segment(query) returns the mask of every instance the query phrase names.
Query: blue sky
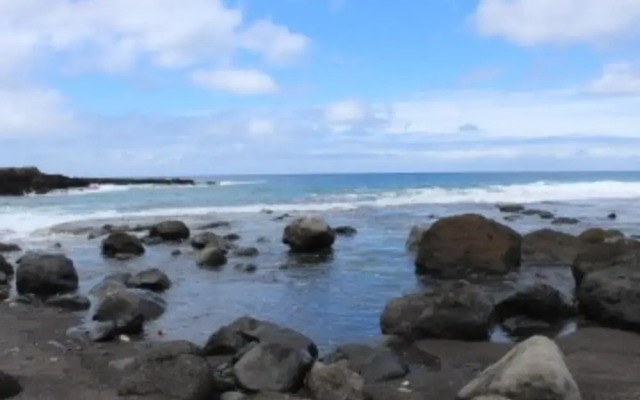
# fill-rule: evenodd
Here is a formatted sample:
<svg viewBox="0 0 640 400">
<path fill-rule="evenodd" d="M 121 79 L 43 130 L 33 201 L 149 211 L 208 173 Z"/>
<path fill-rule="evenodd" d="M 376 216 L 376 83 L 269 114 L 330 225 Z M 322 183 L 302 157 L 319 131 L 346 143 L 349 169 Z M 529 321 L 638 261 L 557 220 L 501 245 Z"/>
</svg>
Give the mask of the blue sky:
<svg viewBox="0 0 640 400">
<path fill-rule="evenodd" d="M 404 0 L 241 0 L 0 0 L 0 165 L 36 165 L 45 170 L 80 175 L 168 175 L 386 171 L 635 170 L 640 166 L 640 0 Z"/>
</svg>

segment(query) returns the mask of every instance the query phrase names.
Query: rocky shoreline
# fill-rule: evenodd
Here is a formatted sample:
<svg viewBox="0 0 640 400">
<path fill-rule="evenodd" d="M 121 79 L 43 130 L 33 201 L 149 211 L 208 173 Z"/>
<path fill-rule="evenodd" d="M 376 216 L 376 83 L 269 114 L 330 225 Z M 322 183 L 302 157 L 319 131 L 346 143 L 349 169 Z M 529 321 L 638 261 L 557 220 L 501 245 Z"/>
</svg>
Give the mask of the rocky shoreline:
<svg viewBox="0 0 640 400">
<path fill-rule="evenodd" d="M 157 185 L 195 185 L 194 181 L 190 179 L 184 179 L 172 178 L 168 179 L 162 178 L 110 178 L 70 177 L 58 174 L 49 174 L 41 172 L 38 168 L 32 167 L 24 167 L 22 168 L 0 168 L 0 196 L 21 196 L 27 194 L 45 194 L 55 190 L 63 190 L 88 188 L 93 185 L 109 184 L 116 185 L 140 185 L 144 184 Z"/>
<path fill-rule="evenodd" d="M 64 398 L 226 400 L 237 399 L 391 400 L 446 399 L 475 400 L 593 399 L 630 400 L 640 397 L 640 326 L 638 316 L 640 243 L 614 231 L 591 229 L 576 237 L 546 228 L 523 236 L 502 224 L 479 215 L 467 214 L 440 219 L 432 225 L 413 228 L 406 247 L 415 254 L 415 274 L 438 282 L 430 291 L 404 295 L 388 302 L 380 317 L 381 340 L 376 343 L 344 344 L 322 354 L 312 338 L 290 328 L 267 321 L 242 316 L 222 327 L 214 327 L 205 343 L 197 344 L 184 341 L 145 342 L 146 325 L 170 308 L 162 294 L 173 289 L 171 279 L 159 268 L 148 269 L 135 274 L 111 273 L 89 292 L 91 299 L 77 294 L 79 279 L 72 260 L 63 254 L 25 252 L 10 244 L 0 245 L 7 254 L 19 254 L 14 265 L 1 256 L 0 265 L 6 285 L 14 283 L 18 294 L 1 304 L 3 323 L 0 332 L 7 356 L 0 365 L 0 398 L 49 399 Z M 98 252 L 117 263 L 144 256 L 155 244 L 189 244 L 195 251 L 193 258 L 176 249 L 174 255 L 199 268 L 216 270 L 226 267 L 230 257 L 255 258 L 259 250 L 238 245 L 239 234 L 216 234 L 219 224 L 191 227 L 178 220 L 168 220 L 148 226 L 105 226 L 81 232 L 101 241 Z M 293 254 L 312 258 L 330 254 L 337 239 L 358 234 L 354 227 L 334 228 L 318 217 L 293 218 L 283 230 L 282 242 Z M 572 269 L 576 290 L 575 298 L 568 298 L 550 285 L 535 283 L 499 301 L 489 296 L 482 282 L 518 272 L 530 265 Z M 499 325 L 519 344 L 489 343 L 489 331 Z M 557 337 L 560 326 L 569 319 L 577 320 L 581 328 L 567 336 Z M 70 372 L 76 390 L 54 383 L 53 375 Z M 75 328 L 88 309 L 92 322 Z M 10 297 L 7 285 L 0 292 Z"/>
</svg>

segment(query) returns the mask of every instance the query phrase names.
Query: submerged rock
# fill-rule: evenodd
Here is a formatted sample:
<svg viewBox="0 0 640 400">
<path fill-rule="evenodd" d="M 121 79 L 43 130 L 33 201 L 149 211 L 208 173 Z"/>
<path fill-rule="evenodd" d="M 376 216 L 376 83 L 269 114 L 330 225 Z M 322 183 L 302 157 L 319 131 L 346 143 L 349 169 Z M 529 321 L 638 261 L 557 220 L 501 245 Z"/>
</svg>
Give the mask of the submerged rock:
<svg viewBox="0 0 640 400">
<path fill-rule="evenodd" d="M 171 281 L 167 275 L 162 271 L 156 268 L 140 272 L 127 281 L 128 286 L 136 288 L 150 290 L 156 292 L 162 292 L 167 290 L 172 286 Z"/>
<path fill-rule="evenodd" d="M 356 228 L 349 226 L 341 226 L 334 228 L 335 235 L 342 236 L 351 237 L 357 235 L 358 232 Z"/>
<path fill-rule="evenodd" d="M 577 237 L 564 233 L 548 229 L 542 229 L 523 236 L 522 246 L 523 261 L 528 264 L 547 266 L 565 265 L 570 266 L 574 261 L 578 253 L 580 242 Z"/>
<path fill-rule="evenodd" d="M 499 204 L 497 206 L 500 212 L 507 213 L 519 213 L 524 211 L 525 209 L 524 205 L 518 204 Z"/>
<path fill-rule="evenodd" d="M 212 222 L 198 226 L 197 230 L 204 230 L 222 228 L 227 228 L 231 227 L 231 223 L 226 221 L 214 221 L 216 222 Z"/>
<path fill-rule="evenodd" d="M 145 249 L 140 239 L 135 236 L 122 232 L 117 233 L 113 233 L 103 240 L 101 246 L 102 254 L 107 257 L 115 258 L 119 255 L 127 255 L 138 256 L 145 253 Z"/>
<path fill-rule="evenodd" d="M 196 249 L 200 250 L 209 247 L 217 247 L 222 249 L 226 251 L 234 247 L 225 239 L 223 237 L 211 232 L 204 232 L 194 236 L 191 240 L 191 246 Z"/>
<path fill-rule="evenodd" d="M 259 255 L 259 251 L 257 248 L 253 247 L 240 247 L 242 248 L 238 248 L 233 251 L 233 255 L 237 257 L 245 257 L 249 258 L 251 257 L 255 257 Z"/>
<path fill-rule="evenodd" d="M 22 257 L 19 261 L 19 265 L 16 275 L 16 285 L 19 294 L 33 294 L 45 297 L 72 292 L 78 289 L 78 275 L 72 260 L 61 254 L 43 254 L 31 253 Z"/>
<path fill-rule="evenodd" d="M 574 225 L 579 223 L 580 222 L 577 218 L 563 217 L 556 217 L 552 222 L 553 225 Z"/>
<path fill-rule="evenodd" d="M 289 224 L 284 230 L 283 239 L 283 243 L 289 246 L 292 252 L 303 253 L 313 253 L 331 249 L 335 239 L 335 233 L 332 228 L 319 218 L 312 218 L 306 217 L 297 219 Z"/>
<path fill-rule="evenodd" d="M 494 399 L 527 400 L 581 400 L 581 396 L 577 385 L 565 364 L 560 350 L 556 344 L 546 337 L 536 336 L 516 346 L 499 361 L 485 370 L 458 393 L 457 399 L 462 400 Z"/>
<path fill-rule="evenodd" d="M 184 222 L 180 221 L 171 220 L 162 222 L 152 227 L 149 232 L 149 236 L 152 238 L 158 237 L 165 241 L 178 241 L 185 240 L 189 239 L 190 235 L 190 231 Z"/>
<path fill-rule="evenodd" d="M 382 334 L 396 335 L 411 341 L 427 338 L 436 338 L 473 341 L 487 339 L 489 332 L 493 308 L 492 299 L 479 288 L 464 282 L 459 282 L 453 285 L 446 286 L 432 293 L 411 294 L 391 300 L 387 305 L 381 317 Z"/>
<path fill-rule="evenodd" d="M 475 214 L 465 214 L 441 219 L 429 228 L 422 236 L 419 246 L 416 261 L 416 273 L 422 275 L 426 274 L 441 278 L 464 278 L 473 273 L 498 274 L 505 274 L 518 268 L 521 262 L 521 236 L 510 228 L 497 222 Z"/>
<path fill-rule="evenodd" d="M 555 215 L 551 212 L 545 210 L 533 209 L 527 209 L 523 211 L 522 212 L 523 215 L 532 216 L 538 216 L 542 219 L 554 219 Z"/>
<path fill-rule="evenodd" d="M 200 252 L 197 261 L 197 265 L 201 267 L 211 267 L 215 268 L 223 266 L 227 263 L 227 251 L 223 249 L 216 246 L 209 246 Z"/>
</svg>

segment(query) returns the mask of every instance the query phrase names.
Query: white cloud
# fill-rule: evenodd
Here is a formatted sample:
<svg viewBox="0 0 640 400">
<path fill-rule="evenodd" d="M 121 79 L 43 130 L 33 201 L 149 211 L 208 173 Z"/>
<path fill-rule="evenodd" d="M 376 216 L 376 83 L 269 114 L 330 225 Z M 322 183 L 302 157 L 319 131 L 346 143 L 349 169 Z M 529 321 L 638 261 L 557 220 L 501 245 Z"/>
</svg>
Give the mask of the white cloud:
<svg viewBox="0 0 640 400">
<path fill-rule="evenodd" d="M 285 63 L 291 61 L 301 55 L 310 44 L 310 40 L 306 36 L 291 32 L 287 27 L 275 24 L 269 20 L 261 20 L 242 33 L 239 40 L 242 47 L 264 54 L 267 60 L 276 63 Z"/>
<path fill-rule="evenodd" d="M 631 63 L 623 62 L 621 63 L 610 64 L 605 66 L 601 77 L 590 84 L 588 88 L 590 92 L 598 94 L 613 95 L 640 95 L 640 69 L 635 67 Z"/>
<path fill-rule="evenodd" d="M 481 0 L 476 12 L 475 19 L 477 27 L 482 34 L 496 36 L 503 36 L 514 42 L 525 45 L 534 45 L 542 43 L 598 42 L 617 38 L 629 33 L 640 30 L 640 1 L 636 0 Z"/>
<path fill-rule="evenodd" d="M 191 76 L 193 82 L 197 84 L 208 88 L 236 94 L 247 95 L 258 95 L 269 94 L 277 92 L 278 86 L 274 79 L 261 71 L 248 69 L 246 70 L 230 70 L 199 71 L 195 71 Z"/>
<path fill-rule="evenodd" d="M 248 134 L 252 137 L 263 137 L 271 135 L 275 132 L 275 126 L 273 122 L 269 120 L 265 119 L 253 119 L 247 124 L 247 128 Z"/>
<path fill-rule="evenodd" d="M 64 98 L 56 91 L 33 88 L 20 88 L 4 89 L 0 87 L 0 139 L 32 137 L 50 134 L 65 134 L 75 127 L 75 123 L 72 113 L 66 109 Z"/>
<path fill-rule="evenodd" d="M 328 105 L 325 110 L 325 116 L 328 122 L 334 124 L 351 124 L 365 119 L 368 113 L 367 106 L 365 103 L 355 100 L 345 100 Z"/>
</svg>

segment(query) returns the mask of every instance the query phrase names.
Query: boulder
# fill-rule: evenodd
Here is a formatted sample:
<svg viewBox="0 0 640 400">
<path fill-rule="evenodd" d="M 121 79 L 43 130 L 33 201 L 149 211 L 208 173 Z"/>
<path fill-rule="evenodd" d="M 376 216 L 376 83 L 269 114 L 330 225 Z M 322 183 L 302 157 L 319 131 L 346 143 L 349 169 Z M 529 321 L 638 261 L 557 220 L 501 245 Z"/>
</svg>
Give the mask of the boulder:
<svg viewBox="0 0 640 400">
<path fill-rule="evenodd" d="M 339 347 L 331 353 L 322 359 L 323 363 L 330 365 L 344 361 L 349 369 L 359 374 L 367 384 L 387 381 L 402 378 L 406 376 L 409 370 L 406 364 L 402 361 L 398 355 L 388 348 L 381 346 L 373 346 L 365 344 L 346 344 Z"/>
<path fill-rule="evenodd" d="M 199 354 L 197 346 L 180 341 L 158 343 L 149 349 L 145 350 L 135 357 L 132 366 L 121 382 L 117 392 L 121 396 L 159 396 L 181 400 L 206 400 L 217 398 L 217 393 L 213 384 L 213 372 L 206 359 Z"/>
<path fill-rule="evenodd" d="M 243 248 L 238 248 L 233 251 L 233 255 L 237 257 L 245 257 L 249 258 L 251 257 L 255 257 L 259 255 L 259 251 L 257 248 L 253 247 L 245 247 Z"/>
<path fill-rule="evenodd" d="M 545 210 L 533 209 L 527 209 L 523 211 L 522 212 L 523 215 L 532 216 L 538 216 L 542 219 L 552 219 L 556 216 L 553 213 Z"/>
<path fill-rule="evenodd" d="M 228 242 L 233 242 L 237 241 L 241 239 L 240 235 L 236 233 L 229 233 L 231 234 L 224 235 L 223 238 Z"/>
<path fill-rule="evenodd" d="M 329 366 L 316 362 L 311 369 L 306 380 L 306 387 L 310 395 L 317 400 L 365 400 L 364 389 L 364 380 L 355 372 L 349 369 L 346 360 Z"/>
<path fill-rule="evenodd" d="M 197 230 L 198 229 L 201 230 L 214 229 L 223 228 L 227 228 L 231 227 L 231 223 L 226 221 L 214 221 L 216 222 L 212 222 L 198 226 Z"/>
<path fill-rule="evenodd" d="M 11 296 L 11 288 L 7 285 L 0 285 L 0 302 L 1 302 L 7 299 Z"/>
<path fill-rule="evenodd" d="M 234 269 L 241 272 L 248 273 L 252 273 L 256 272 L 258 268 L 257 265 L 249 263 L 250 264 L 245 264 L 239 263 L 234 266 Z"/>
<path fill-rule="evenodd" d="M 48 298 L 45 302 L 45 305 L 69 311 L 84 311 L 89 309 L 91 305 L 90 300 L 85 296 L 80 295 L 76 294 L 62 294 L 64 295 L 59 295 Z"/>
<path fill-rule="evenodd" d="M 423 234 L 419 245 L 415 264 L 417 274 L 423 275 L 427 274 L 440 278 L 464 278 L 472 273 L 499 274 L 505 274 L 518 268 L 521 262 L 521 236 L 510 228 L 480 215 L 472 214 L 467 214 L 440 219 Z"/>
<path fill-rule="evenodd" d="M 19 294 L 33 294 L 44 297 L 67 293 L 77 290 L 78 286 L 78 275 L 72 260 L 61 254 L 43 254 L 31 253 L 22 257 L 19 261 L 19 265 L 16 275 L 16 285 Z"/>
<path fill-rule="evenodd" d="M 17 244 L 5 243 L 0 243 L 0 253 L 15 252 L 20 252 L 22 249 Z"/>
<path fill-rule="evenodd" d="M 331 249 L 335 239 L 335 233 L 331 227 L 327 225 L 324 221 L 318 218 L 310 218 L 306 217 L 297 219 L 292 222 L 285 228 L 283 236 L 283 243 L 289 246 L 292 252 L 301 253 L 313 253 Z"/>
<path fill-rule="evenodd" d="M 204 232 L 194 236 L 191 240 L 191 244 L 193 248 L 200 250 L 209 247 L 217 247 L 226 251 L 234 247 L 226 240 L 223 237 L 211 232 Z"/>
<path fill-rule="evenodd" d="M 400 336 L 410 341 L 427 338 L 435 338 L 461 340 L 484 340 L 488 337 L 493 308 L 492 299 L 477 287 L 464 282 L 459 282 L 446 286 L 431 293 L 421 294 L 411 294 L 389 301 L 381 317 L 381 326 L 383 334 Z"/>
<path fill-rule="evenodd" d="M 273 343 L 261 343 L 255 346 L 240 358 L 233 368 L 233 372 L 240 386 L 247 390 L 256 391 L 290 392 L 302 387 L 304 379 L 314 361 L 308 352 L 281 344 Z"/>
<path fill-rule="evenodd" d="M 121 335 L 137 335 L 143 332 L 144 326 L 144 317 L 138 314 L 128 319 L 120 319 L 116 321 L 99 321 L 94 323 L 89 332 L 89 340 L 96 342 L 105 342 L 110 341 Z"/>
<path fill-rule="evenodd" d="M 126 288 L 128 283 L 132 279 L 132 275 L 129 273 L 114 273 L 107 276 L 99 283 L 94 286 L 89 292 L 90 295 L 101 299 L 109 292 L 115 291 Z"/>
<path fill-rule="evenodd" d="M 168 290 L 172 284 L 170 279 L 165 273 L 158 269 L 154 268 L 140 272 L 127 281 L 127 285 L 131 287 L 148 290 L 156 292 L 162 292 Z"/>
<path fill-rule="evenodd" d="M 8 399 L 16 396 L 22 392 L 22 387 L 17 379 L 10 375 L 0 371 L 0 399 Z"/>
<path fill-rule="evenodd" d="M 523 205 L 519 204 L 500 204 L 497 206 L 500 212 L 507 213 L 518 213 L 522 212 L 526 209 Z"/>
<path fill-rule="evenodd" d="M 9 284 L 9 277 L 4 272 L 0 271 L 0 286 L 7 285 Z"/>
<path fill-rule="evenodd" d="M 617 219 L 617 214 L 615 213 L 612 213 L 608 214 L 607 218 L 611 220 L 613 220 Z"/>
<path fill-rule="evenodd" d="M 621 265 L 626 265 L 636 263 L 640 256 L 640 242 L 628 239 L 615 239 L 602 242 L 585 242 L 581 244 L 577 255 L 572 265 L 572 272 L 578 288 L 583 278 L 590 273 Z"/>
<path fill-rule="evenodd" d="M 312 358 L 316 358 L 318 354 L 318 350 L 313 341 L 303 334 L 292 329 L 280 326 L 271 322 L 258 320 L 250 317 L 243 317 L 234 321 L 230 324 L 222 327 L 210 336 L 204 348 L 205 354 L 210 356 L 217 355 L 231 355 L 235 354 L 244 348 L 250 343 L 276 343 L 308 353 Z"/>
<path fill-rule="evenodd" d="M 10 276 L 14 275 L 14 268 L 11 263 L 9 263 L 0 253 L 0 271 L 8 276 Z"/>
<path fill-rule="evenodd" d="M 522 242 L 523 263 L 544 266 L 555 266 L 559 265 L 566 266 L 570 266 L 577 256 L 580 242 L 578 238 L 572 235 L 548 229 L 543 229 L 524 235 Z"/>
<path fill-rule="evenodd" d="M 412 252 L 416 252 L 417 250 L 423 235 L 429 228 L 426 226 L 413 226 L 406 241 L 405 246 L 406 250 Z"/>
<path fill-rule="evenodd" d="M 158 237 L 165 241 L 180 241 L 189 239 L 190 235 L 190 231 L 188 227 L 181 221 L 170 220 L 162 222 L 152 227 L 149 231 L 149 237 L 154 238 Z"/>
<path fill-rule="evenodd" d="M 215 246 L 209 246 L 202 250 L 199 255 L 197 261 L 197 265 L 201 267 L 211 267 L 215 268 L 223 266 L 227 263 L 227 251 L 219 247 Z"/>
<path fill-rule="evenodd" d="M 618 266 L 590 273 L 585 277 L 577 291 L 579 309 L 587 318 L 605 326 L 640 332 L 640 267 L 637 263 L 628 265 Z"/>
<path fill-rule="evenodd" d="M 144 254 L 145 249 L 140 239 L 135 236 L 122 232 L 112 233 L 103 240 L 101 246 L 102 254 L 107 257 L 115 258 L 119 255 L 129 255 L 138 256 Z"/>
<path fill-rule="evenodd" d="M 353 236 L 357 235 L 358 232 L 356 228 L 349 226 L 339 226 L 334 229 L 335 234 L 339 236 L 353 237 Z"/>
<path fill-rule="evenodd" d="M 565 217 L 556 217 L 552 222 L 553 225 L 575 225 L 579 223 L 579 220 L 575 218 Z"/>
<path fill-rule="evenodd" d="M 580 234 L 578 238 L 583 242 L 593 244 L 603 243 L 604 242 L 613 239 L 624 238 L 624 234 L 618 230 L 612 229 L 607 230 L 600 228 L 592 228 L 586 230 Z"/>
<path fill-rule="evenodd" d="M 120 321 L 118 320 L 130 321 L 134 319 L 139 315 L 143 316 L 145 321 L 156 319 L 166 311 L 166 302 L 160 297 L 152 292 L 136 289 L 118 289 L 120 290 L 110 291 L 106 293 L 97 306 L 93 319 L 96 321 Z"/>
<path fill-rule="evenodd" d="M 560 350 L 556 344 L 546 337 L 538 336 L 529 339 L 516 346 L 499 361 L 485 370 L 458 393 L 457 400 L 499 399 L 504 398 L 512 400 L 581 400 L 581 396 L 577 385 L 565 364 Z"/>
</svg>

